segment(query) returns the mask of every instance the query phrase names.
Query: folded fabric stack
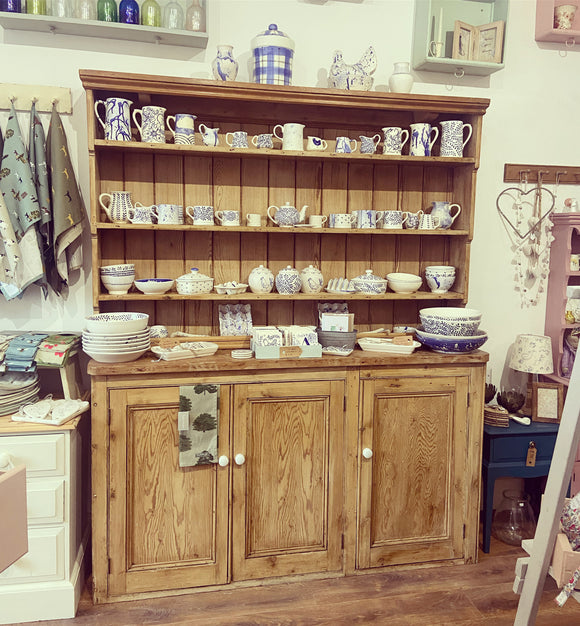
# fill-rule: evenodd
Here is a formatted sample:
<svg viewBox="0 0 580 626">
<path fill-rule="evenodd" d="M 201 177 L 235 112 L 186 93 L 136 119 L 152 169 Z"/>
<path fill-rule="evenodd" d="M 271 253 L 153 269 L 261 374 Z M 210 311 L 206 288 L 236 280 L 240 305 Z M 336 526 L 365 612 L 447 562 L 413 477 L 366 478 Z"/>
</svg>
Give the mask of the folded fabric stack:
<svg viewBox="0 0 580 626">
<path fill-rule="evenodd" d="M 49 335 L 46 333 L 37 333 L 29 332 L 17 336 L 11 339 L 5 353 L 4 360 L 5 370 L 20 372 L 34 372 L 36 368 L 35 356 L 41 341 Z"/>
<path fill-rule="evenodd" d="M 33 373 L 4 372 L 0 374 L 0 416 L 11 414 L 18 410 L 21 405 L 36 402 L 38 399 L 40 386 L 37 374 Z"/>
</svg>

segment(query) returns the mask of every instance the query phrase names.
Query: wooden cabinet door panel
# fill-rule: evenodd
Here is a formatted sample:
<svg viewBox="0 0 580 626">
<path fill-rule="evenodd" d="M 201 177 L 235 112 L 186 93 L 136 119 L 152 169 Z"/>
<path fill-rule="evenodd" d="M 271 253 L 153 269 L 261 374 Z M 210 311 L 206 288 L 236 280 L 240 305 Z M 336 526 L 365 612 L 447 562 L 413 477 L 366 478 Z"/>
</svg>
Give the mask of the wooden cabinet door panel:
<svg viewBox="0 0 580 626">
<path fill-rule="evenodd" d="M 344 386 L 342 381 L 317 381 L 284 383 L 235 385 L 235 418 L 233 456 L 244 454 L 246 461 L 233 467 L 234 496 L 232 520 L 233 534 L 232 557 L 232 579 L 237 580 L 300 573 L 339 570 L 342 564 L 341 552 L 342 448 Z"/>
<path fill-rule="evenodd" d="M 110 510 L 109 547 L 110 560 L 109 593 L 115 595 L 154 590 L 181 588 L 227 582 L 228 470 L 216 464 L 179 468 L 179 437 L 177 427 L 177 415 L 179 407 L 179 387 L 114 390 L 110 394 L 111 419 L 110 482 L 109 506 Z M 229 388 L 222 386 L 220 397 L 219 451 L 228 454 L 228 418 Z"/>
<path fill-rule="evenodd" d="M 463 527 L 465 496 L 467 377 L 433 377 L 428 379 L 416 378 L 399 378 L 371 380 L 363 382 L 363 399 L 360 449 L 371 448 L 373 455 L 368 459 L 360 455 L 359 483 L 358 568 L 463 558 Z"/>
</svg>

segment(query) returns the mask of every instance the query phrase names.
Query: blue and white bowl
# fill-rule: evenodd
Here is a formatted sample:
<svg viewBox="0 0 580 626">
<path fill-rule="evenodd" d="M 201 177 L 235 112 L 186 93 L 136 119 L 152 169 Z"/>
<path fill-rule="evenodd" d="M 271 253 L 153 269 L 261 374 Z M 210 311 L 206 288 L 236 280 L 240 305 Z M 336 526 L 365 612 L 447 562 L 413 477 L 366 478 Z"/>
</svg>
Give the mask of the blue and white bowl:
<svg viewBox="0 0 580 626">
<path fill-rule="evenodd" d="M 474 335 L 470 336 L 455 336 L 435 334 L 426 332 L 422 327 L 417 327 L 415 335 L 418 341 L 435 351 L 441 353 L 467 353 L 478 349 L 485 344 L 488 338 L 487 332 L 481 330 L 475 331 Z"/>
<path fill-rule="evenodd" d="M 419 316 L 425 332 L 447 336 L 455 336 L 462 337 L 475 335 L 478 329 L 482 315 L 480 311 L 476 310 L 457 307 L 432 307 L 419 310 Z"/>
<path fill-rule="evenodd" d="M 151 278 L 149 279 L 138 279 L 134 281 L 134 283 L 138 290 L 147 295 L 163 294 L 170 290 L 174 283 L 174 279 L 156 278 Z"/>
<path fill-rule="evenodd" d="M 149 314 L 134 312 L 112 312 L 110 313 L 103 313 L 91 315 L 85 319 L 86 323 L 86 330 L 93 333 L 109 335 L 122 334 L 145 330 L 149 320 Z"/>
</svg>

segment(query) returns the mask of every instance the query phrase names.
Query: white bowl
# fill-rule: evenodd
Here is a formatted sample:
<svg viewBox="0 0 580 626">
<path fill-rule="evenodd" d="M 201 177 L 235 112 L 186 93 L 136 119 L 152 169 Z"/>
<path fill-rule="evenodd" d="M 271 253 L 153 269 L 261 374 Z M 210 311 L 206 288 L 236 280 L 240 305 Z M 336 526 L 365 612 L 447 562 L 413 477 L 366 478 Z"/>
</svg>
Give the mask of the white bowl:
<svg viewBox="0 0 580 626">
<path fill-rule="evenodd" d="M 135 264 L 116 264 L 114 265 L 100 266 L 100 275 L 124 275 L 130 272 L 134 273 L 135 269 Z"/>
<path fill-rule="evenodd" d="M 149 314 L 133 312 L 113 312 L 109 313 L 102 313 L 89 316 L 85 318 L 87 331 L 97 333 L 108 335 L 122 334 L 140 331 L 144 330 L 147 326 L 149 319 Z"/>
<path fill-rule="evenodd" d="M 116 346 L 114 347 L 105 346 L 97 344 L 82 344 L 83 351 L 99 354 L 111 354 L 109 355 L 132 353 L 141 350 L 146 350 L 150 348 L 151 344 L 148 342 L 143 344 L 139 344 L 121 347 Z"/>
<path fill-rule="evenodd" d="M 439 266 L 436 265 L 432 266 L 426 266 L 425 269 L 425 273 L 429 272 L 431 273 L 435 272 L 440 273 L 442 272 L 447 273 L 453 273 L 453 275 L 456 271 L 456 268 L 453 266 L 445 265 L 441 265 Z"/>
<path fill-rule="evenodd" d="M 393 291 L 397 293 L 414 293 L 422 286 L 422 278 L 416 275 L 404 273 L 391 273 L 386 276 L 388 283 L 388 287 Z"/>
<path fill-rule="evenodd" d="M 101 275 L 101 280 L 110 295 L 122 295 L 127 294 L 134 281 L 135 274 L 134 272 L 127 276 L 115 276 Z"/>
<path fill-rule="evenodd" d="M 140 340 L 148 338 L 152 335 L 151 329 L 148 327 L 142 330 L 126 333 L 113 334 L 109 333 L 105 334 L 86 331 L 85 329 L 82 333 L 82 340 L 95 340 L 110 343 L 124 342 L 128 340 Z"/>
<path fill-rule="evenodd" d="M 455 281 L 455 274 L 448 275 L 442 274 L 438 274 L 432 275 L 426 274 L 426 281 L 432 293 L 445 293 L 449 291 L 453 285 Z"/>
<path fill-rule="evenodd" d="M 170 290 L 174 283 L 174 279 L 156 278 L 152 278 L 150 279 L 138 279 L 134 281 L 136 288 L 143 293 L 147 295 L 163 294 Z"/>
<path fill-rule="evenodd" d="M 116 363 L 133 361 L 141 357 L 147 350 L 147 348 L 135 351 L 122 353 L 104 353 L 97 351 L 84 349 L 84 352 L 96 361 L 106 363 Z"/>
<path fill-rule="evenodd" d="M 435 334 L 449 336 L 474 336 L 479 326 L 482 315 L 480 311 L 472 309 L 468 309 L 457 307 L 433 307 L 420 310 L 419 315 L 425 332 Z"/>
</svg>

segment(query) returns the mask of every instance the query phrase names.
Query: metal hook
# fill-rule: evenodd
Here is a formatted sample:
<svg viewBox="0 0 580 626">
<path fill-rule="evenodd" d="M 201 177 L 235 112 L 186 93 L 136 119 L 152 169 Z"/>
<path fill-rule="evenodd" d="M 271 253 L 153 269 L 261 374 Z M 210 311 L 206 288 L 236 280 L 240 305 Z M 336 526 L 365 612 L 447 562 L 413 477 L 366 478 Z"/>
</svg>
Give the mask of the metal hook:
<svg viewBox="0 0 580 626">
<path fill-rule="evenodd" d="M 544 174 L 549 174 L 549 171 L 547 170 L 538 170 L 537 175 L 538 186 L 541 190 L 541 188 L 543 184 L 543 180 Z"/>
<path fill-rule="evenodd" d="M 465 72 L 463 68 L 457 68 L 454 73 L 454 76 L 459 79 L 464 77 L 465 73 Z"/>
<path fill-rule="evenodd" d="M 59 101 L 58 98 L 54 98 L 51 100 L 51 104 L 54 106 L 56 106 L 57 105 Z"/>
<path fill-rule="evenodd" d="M 566 175 L 567 173 L 567 171 L 557 171 L 555 175 L 555 183 L 556 187 L 558 187 L 560 183 L 560 176 L 562 175 Z"/>
<path fill-rule="evenodd" d="M 38 102 L 38 98 L 35 96 L 34 95 L 31 99 L 31 103 L 34 104 L 36 104 Z"/>
<path fill-rule="evenodd" d="M 10 95 L 9 98 L 10 101 L 13 105 L 16 100 L 17 100 L 17 96 L 13 95 Z"/>
<path fill-rule="evenodd" d="M 529 170 L 521 170 L 519 171 L 520 181 L 519 180 L 520 187 L 522 187 L 524 191 L 525 192 L 527 184 L 528 184 L 528 174 L 529 174 L 531 170 L 527 169 Z"/>
<path fill-rule="evenodd" d="M 570 38 L 565 41 L 565 46 L 569 48 L 574 47 L 575 43 L 575 39 L 574 38 Z"/>
</svg>

